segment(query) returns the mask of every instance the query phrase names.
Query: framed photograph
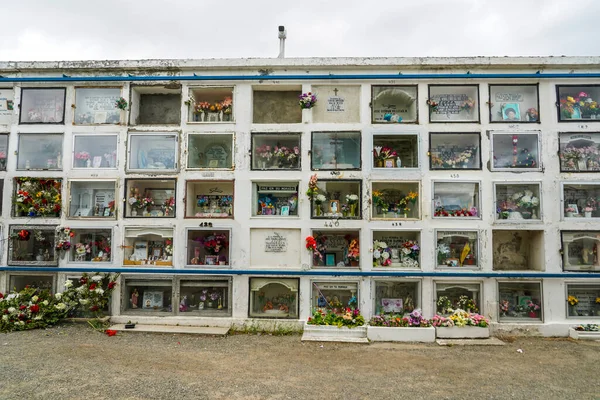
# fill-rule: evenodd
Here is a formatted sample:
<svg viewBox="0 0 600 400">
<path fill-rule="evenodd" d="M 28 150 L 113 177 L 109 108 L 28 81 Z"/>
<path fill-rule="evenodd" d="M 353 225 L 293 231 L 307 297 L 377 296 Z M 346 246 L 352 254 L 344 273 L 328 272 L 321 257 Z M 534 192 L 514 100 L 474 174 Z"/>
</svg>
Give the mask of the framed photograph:
<svg viewBox="0 0 600 400">
<path fill-rule="evenodd" d="M 507 103 L 503 105 L 502 110 L 502 116 L 504 121 L 520 121 L 521 119 L 519 104 L 517 103 Z"/>
<path fill-rule="evenodd" d="M 218 265 L 218 256 L 205 256 L 205 265 Z"/>
<path fill-rule="evenodd" d="M 339 200 L 331 200 L 329 209 L 330 213 L 335 214 L 339 213 L 340 209 L 340 204 Z"/>
<path fill-rule="evenodd" d="M 105 207 L 107 208 L 104 208 L 103 216 L 105 217 L 109 217 L 111 212 L 110 211 L 110 207 Z"/>
<path fill-rule="evenodd" d="M 395 168 L 396 166 L 396 160 L 392 158 L 387 158 L 389 159 L 385 159 L 385 163 L 384 164 L 385 168 Z"/>
<path fill-rule="evenodd" d="M 335 266 L 336 264 L 336 254 L 334 253 L 325 253 L 325 265 L 328 266 Z"/>
<path fill-rule="evenodd" d="M 289 216 L 289 206 L 282 206 L 281 209 L 281 215 L 284 216 Z"/>
<path fill-rule="evenodd" d="M 577 204 L 568 204 L 568 208 L 572 208 L 574 209 L 573 214 L 579 214 L 579 212 Z"/>
<path fill-rule="evenodd" d="M 162 248 L 158 247 L 156 247 L 152 249 L 152 256 L 154 259 L 158 259 L 162 257 Z"/>
<path fill-rule="evenodd" d="M 135 258 L 135 260 L 146 260 L 148 257 L 148 242 L 146 241 L 138 241 L 134 242 L 134 248 L 133 255 Z"/>
<path fill-rule="evenodd" d="M 267 207 L 263 207 L 261 210 L 261 214 L 264 215 L 273 215 L 273 210 L 275 209 Z"/>
<path fill-rule="evenodd" d="M 163 308 L 163 291 L 144 291 L 143 298 L 143 308 L 146 309 Z"/>
</svg>

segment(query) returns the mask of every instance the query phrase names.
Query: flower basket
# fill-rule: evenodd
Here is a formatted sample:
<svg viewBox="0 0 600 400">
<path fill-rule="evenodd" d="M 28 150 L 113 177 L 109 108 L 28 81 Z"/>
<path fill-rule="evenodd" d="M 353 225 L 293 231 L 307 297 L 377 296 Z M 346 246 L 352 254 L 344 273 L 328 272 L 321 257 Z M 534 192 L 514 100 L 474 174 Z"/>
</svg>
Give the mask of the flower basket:
<svg viewBox="0 0 600 400">
<path fill-rule="evenodd" d="M 391 327 L 371 326 L 367 326 L 367 338 L 371 341 L 402 342 L 434 342 L 436 337 L 436 331 L 434 327 Z"/>
<path fill-rule="evenodd" d="M 470 339 L 489 338 L 489 327 L 485 327 L 465 326 L 458 327 L 454 326 L 455 327 L 436 327 L 436 338 L 459 339 Z"/>
</svg>

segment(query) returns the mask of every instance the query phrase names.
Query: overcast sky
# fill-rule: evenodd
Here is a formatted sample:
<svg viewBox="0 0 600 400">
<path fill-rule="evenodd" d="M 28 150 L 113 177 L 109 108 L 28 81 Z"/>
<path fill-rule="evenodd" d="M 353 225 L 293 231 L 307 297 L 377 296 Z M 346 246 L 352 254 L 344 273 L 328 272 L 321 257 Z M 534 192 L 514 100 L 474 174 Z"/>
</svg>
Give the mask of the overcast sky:
<svg viewBox="0 0 600 400">
<path fill-rule="evenodd" d="M 4 0 L 0 6 L 2 29 L 0 44 L 0 61 L 104 59 L 277 57 L 279 49 L 277 25 L 285 25 L 287 30 L 286 57 L 373 56 L 454 56 L 600 55 L 600 0 L 502 0 L 345 0 L 265 1 L 261 0 L 195 1 L 169 0 L 107 0 L 97 1 L 73 0 Z"/>
</svg>

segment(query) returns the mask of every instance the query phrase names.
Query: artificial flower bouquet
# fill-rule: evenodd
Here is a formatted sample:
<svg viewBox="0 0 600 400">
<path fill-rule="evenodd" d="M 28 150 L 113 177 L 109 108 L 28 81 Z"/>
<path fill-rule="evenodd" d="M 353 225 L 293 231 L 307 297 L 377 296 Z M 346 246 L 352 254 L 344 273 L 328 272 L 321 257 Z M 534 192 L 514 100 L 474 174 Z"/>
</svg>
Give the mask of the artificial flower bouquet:
<svg viewBox="0 0 600 400">
<path fill-rule="evenodd" d="M 422 315 L 420 309 L 416 309 L 406 316 L 382 314 L 372 317 L 368 324 L 371 326 L 402 328 L 419 327 L 428 327 L 432 326 L 429 320 L 425 319 Z"/>
<path fill-rule="evenodd" d="M 17 186 L 16 194 L 13 200 L 16 216 L 41 217 L 56 217 L 60 216 L 61 208 L 61 181 L 52 179 L 20 177 L 15 179 Z"/>
<path fill-rule="evenodd" d="M 342 314 L 336 314 L 330 309 L 326 310 L 319 309 L 315 309 L 312 316 L 308 318 L 307 324 L 312 325 L 324 325 L 352 328 L 362 326 L 365 324 L 364 318 L 360 313 L 359 309 L 347 307 Z"/>
<path fill-rule="evenodd" d="M 300 95 L 299 96 L 299 104 L 302 110 L 303 109 L 309 109 L 313 108 L 316 104 L 317 100 L 317 96 L 316 95 L 309 92 L 307 93 L 304 93 Z"/>
<path fill-rule="evenodd" d="M 431 325 L 435 327 L 462 327 L 469 326 L 485 328 L 489 326 L 489 319 L 477 313 L 469 313 L 461 309 L 457 309 L 448 317 L 441 316 L 436 314 L 431 320 Z"/>
</svg>

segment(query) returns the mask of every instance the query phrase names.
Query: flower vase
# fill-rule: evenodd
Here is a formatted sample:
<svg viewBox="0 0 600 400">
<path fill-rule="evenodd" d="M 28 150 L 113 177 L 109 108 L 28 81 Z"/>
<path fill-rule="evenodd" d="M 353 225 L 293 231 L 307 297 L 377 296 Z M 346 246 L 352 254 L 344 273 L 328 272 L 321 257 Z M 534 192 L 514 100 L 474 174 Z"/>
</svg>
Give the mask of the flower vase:
<svg viewBox="0 0 600 400">
<path fill-rule="evenodd" d="M 569 316 L 577 316 L 579 315 L 577 311 L 576 306 L 572 305 L 571 305 L 569 307 Z"/>
<path fill-rule="evenodd" d="M 224 121 L 224 114 L 222 110 L 219 112 L 219 116 L 218 117 L 220 122 Z"/>
<path fill-rule="evenodd" d="M 517 211 L 511 211 L 510 213 L 509 211 L 508 219 L 511 220 L 520 220 L 524 219 L 521 213 Z"/>
<path fill-rule="evenodd" d="M 356 215 L 356 204 L 351 204 L 349 205 L 350 207 L 350 215 L 351 217 L 355 217 Z"/>
<path fill-rule="evenodd" d="M 527 219 L 527 220 L 532 218 L 532 213 L 529 211 L 522 211 L 521 214 L 523 218 L 523 219 Z"/>
<path fill-rule="evenodd" d="M 265 168 L 266 170 L 266 161 L 260 161 L 260 168 L 264 170 Z"/>
<path fill-rule="evenodd" d="M 584 212 L 585 218 L 591 218 L 592 216 L 592 212 L 590 211 L 586 211 Z"/>
<path fill-rule="evenodd" d="M 5 170 L 6 168 L 6 158 L 0 158 L 0 170 Z"/>
<path fill-rule="evenodd" d="M 212 301 L 208 301 L 207 304 L 207 308 L 214 308 L 214 303 Z"/>
<path fill-rule="evenodd" d="M 359 266 L 359 261 L 353 260 L 351 262 L 350 260 L 350 265 L 353 266 Z"/>
<path fill-rule="evenodd" d="M 131 211 L 131 215 L 132 217 L 136 217 L 137 215 L 137 210 L 133 209 Z"/>
<path fill-rule="evenodd" d="M 205 306 L 204 302 L 199 302 L 198 308 L 200 309 L 198 310 L 203 310 Z"/>
<path fill-rule="evenodd" d="M 315 211 L 315 215 L 318 216 L 322 216 L 323 211 L 322 210 L 322 205 L 320 204 L 316 204 Z"/>
<path fill-rule="evenodd" d="M 91 168 L 92 164 L 92 161 L 89 159 L 87 159 L 85 164 L 87 165 L 84 165 L 88 168 Z"/>
<path fill-rule="evenodd" d="M 530 318 L 537 318 L 537 313 L 534 311 L 529 311 L 528 315 L 529 315 Z"/>
<path fill-rule="evenodd" d="M 573 217 L 573 212 L 566 212 L 566 217 L 569 218 Z"/>
<path fill-rule="evenodd" d="M 385 161 L 377 159 L 379 160 L 376 160 L 375 167 L 378 168 L 383 168 L 384 166 L 384 162 Z"/>
</svg>

